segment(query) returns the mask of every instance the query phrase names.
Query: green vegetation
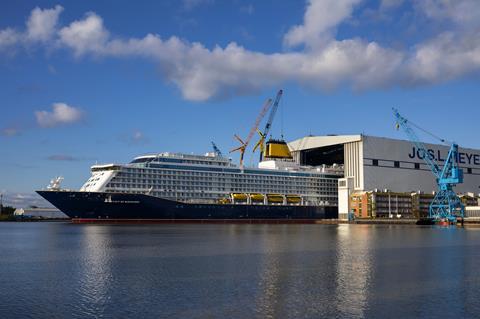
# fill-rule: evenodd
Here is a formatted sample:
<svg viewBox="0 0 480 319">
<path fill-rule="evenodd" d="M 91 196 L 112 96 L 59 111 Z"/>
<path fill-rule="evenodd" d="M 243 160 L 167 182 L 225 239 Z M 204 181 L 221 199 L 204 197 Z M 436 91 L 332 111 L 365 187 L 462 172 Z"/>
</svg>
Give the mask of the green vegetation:
<svg viewBox="0 0 480 319">
<path fill-rule="evenodd" d="M 15 208 L 10 206 L 0 206 L 0 221 L 8 221 L 15 220 L 14 214 Z"/>
</svg>

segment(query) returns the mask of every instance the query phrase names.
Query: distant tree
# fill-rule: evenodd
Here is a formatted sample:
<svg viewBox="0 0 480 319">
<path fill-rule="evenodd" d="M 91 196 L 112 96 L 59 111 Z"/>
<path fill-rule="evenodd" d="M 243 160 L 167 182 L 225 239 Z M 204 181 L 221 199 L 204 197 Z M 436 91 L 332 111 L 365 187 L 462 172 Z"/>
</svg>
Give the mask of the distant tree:
<svg viewBox="0 0 480 319">
<path fill-rule="evenodd" d="M 0 210 L 3 216 L 4 215 L 13 215 L 13 214 L 16 209 L 14 207 L 8 206 L 2 206 Z"/>
</svg>

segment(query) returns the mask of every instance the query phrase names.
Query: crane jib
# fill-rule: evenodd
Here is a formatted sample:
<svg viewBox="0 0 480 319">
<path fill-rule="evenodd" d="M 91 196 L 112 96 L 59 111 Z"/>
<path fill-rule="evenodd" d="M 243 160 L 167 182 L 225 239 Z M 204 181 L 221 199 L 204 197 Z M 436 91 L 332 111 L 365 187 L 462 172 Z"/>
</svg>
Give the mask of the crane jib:
<svg viewBox="0 0 480 319">
<path fill-rule="evenodd" d="M 396 109 L 393 109 L 394 115 L 396 119 L 396 125 L 397 129 L 401 127 L 409 138 L 411 142 L 414 146 L 412 156 L 416 155 L 421 158 L 429 165 L 438 187 L 438 191 L 435 195 L 429 207 L 429 217 L 435 220 L 446 220 L 453 222 L 459 217 L 463 218 L 464 214 L 464 206 L 457 194 L 452 190 L 456 185 L 463 183 L 463 170 L 457 166 L 461 157 L 456 143 L 451 143 L 447 157 L 445 158 L 443 168 L 440 167 L 437 162 L 440 158 L 440 153 L 438 152 L 439 157 L 435 158 L 434 152 L 428 149 L 423 142 L 421 142 L 417 135 L 406 119 L 400 115 Z M 439 138 L 411 122 L 412 126 L 444 142 L 444 139 Z M 470 154 L 470 159 L 475 157 Z M 462 153 L 464 158 L 465 153 Z"/>
</svg>

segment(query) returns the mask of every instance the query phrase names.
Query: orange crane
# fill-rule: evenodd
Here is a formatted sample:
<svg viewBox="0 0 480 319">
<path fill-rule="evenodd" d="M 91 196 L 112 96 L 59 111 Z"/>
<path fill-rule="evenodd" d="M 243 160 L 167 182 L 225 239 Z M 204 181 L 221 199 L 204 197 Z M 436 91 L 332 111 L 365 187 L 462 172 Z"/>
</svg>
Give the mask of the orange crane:
<svg viewBox="0 0 480 319">
<path fill-rule="evenodd" d="M 230 153 L 237 151 L 241 152 L 240 153 L 240 167 L 243 168 L 243 162 L 244 154 L 249 143 L 253 136 L 257 130 L 260 123 L 263 118 L 268 111 L 272 103 L 272 99 L 271 98 L 267 99 L 262 108 L 261 111 L 257 117 L 253 126 L 250 131 L 248 136 L 244 142 L 237 134 L 234 134 L 234 137 L 239 141 L 241 145 L 238 147 L 231 150 Z"/>
</svg>

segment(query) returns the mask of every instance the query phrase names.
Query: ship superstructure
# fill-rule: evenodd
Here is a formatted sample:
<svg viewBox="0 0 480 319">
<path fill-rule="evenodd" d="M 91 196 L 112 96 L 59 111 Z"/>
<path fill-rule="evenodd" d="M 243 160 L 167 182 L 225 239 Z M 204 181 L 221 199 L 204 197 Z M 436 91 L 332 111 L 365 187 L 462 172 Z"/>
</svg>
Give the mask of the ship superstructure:
<svg viewBox="0 0 480 319">
<path fill-rule="evenodd" d="M 131 163 L 125 164 L 94 165 L 91 169 L 92 175 L 82 187 L 80 192 L 98 192 L 142 194 L 185 203 L 217 203 L 221 200 L 233 203 L 252 203 L 252 200 L 260 204 L 296 202 L 297 205 L 337 206 L 337 179 L 343 176 L 343 169 L 337 166 L 325 167 L 327 166 L 316 167 L 300 166 L 292 161 L 269 158 L 259 163 L 259 168 L 241 168 L 233 164 L 231 160 L 213 153 L 208 153 L 204 155 L 194 155 L 175 153 L 161 153 L 138 156 Z M 278 201 L 279 196 L 283 199 Z"/>
<path fill-rule="evenodd" d="M 242 144 L 230 152 L 240 151 L 239 166 L 234 165 L 230 159 L 223 157 L 217 146 L 212 142 L 214 152 L 203 155 L 193 155 L 177 153 L 161 153 L 138 156 L 128 164 L 115 164 L 95 165 L 91 167 L 91 176 L 79 191 L 67 191 L 56 188 L 37 192 L 77 222 L 100 221 L 209 221 L 218 220 L 248 222 L 258 222 L 264 220 L 270 222 L 315 222 L 320 219 L 338 217 L 338 179 L 343 177 L 343 167 L 335 164 L 315 166 L 300 165 L 300 161 L 295 161 L 287 144 L 283 139 L 277 140 L 271 139 L 264 144 L 283 91 L 279 90 L 265 129 L 263 133 L 258 130 L 259 124 L 273 102 L 269 98 L 264 104 L 245 141 L 236 134 L 235 138 Z M 244 167 L 243 158 L 246 150 L 256 131 L 262 137 L 253 150 L 259 149 L 263 152 L 258 168 Z"/>
</svg>

